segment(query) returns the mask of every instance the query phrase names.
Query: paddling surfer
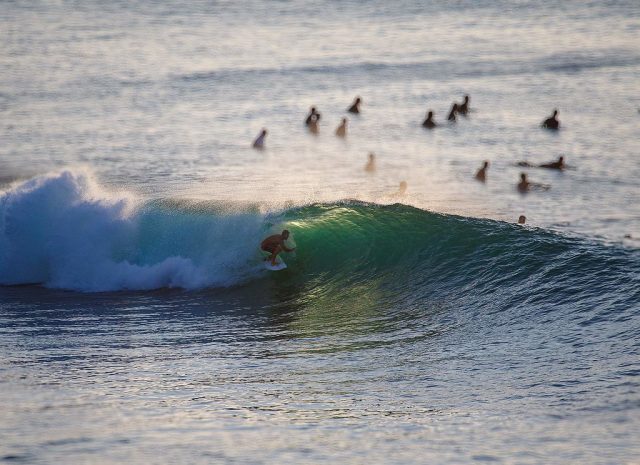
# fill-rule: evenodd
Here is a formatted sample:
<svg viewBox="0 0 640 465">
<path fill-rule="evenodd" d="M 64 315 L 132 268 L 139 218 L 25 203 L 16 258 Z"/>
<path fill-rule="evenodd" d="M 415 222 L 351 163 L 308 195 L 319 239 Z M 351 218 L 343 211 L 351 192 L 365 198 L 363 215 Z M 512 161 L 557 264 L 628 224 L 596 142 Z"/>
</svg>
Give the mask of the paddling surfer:
<svg viewBox="0 0 640 465">
<path fill-rule="evenodd" d="M 268 237 L 263 240 L 261 244 L 261 250 L 262 250 L 271 254 L 269 257 L 265 258 L 265 261 L 270 259 L 271 265 L 275 266 L 277 257 L 279 253 L 283 251 L 288 252 L 293 252 L 296 248 L 289 248 L 285 245 L 285 241 L 289 238 L 289 231 L 284 229 L 281 234 L 275 234 Z"/>
</svg>

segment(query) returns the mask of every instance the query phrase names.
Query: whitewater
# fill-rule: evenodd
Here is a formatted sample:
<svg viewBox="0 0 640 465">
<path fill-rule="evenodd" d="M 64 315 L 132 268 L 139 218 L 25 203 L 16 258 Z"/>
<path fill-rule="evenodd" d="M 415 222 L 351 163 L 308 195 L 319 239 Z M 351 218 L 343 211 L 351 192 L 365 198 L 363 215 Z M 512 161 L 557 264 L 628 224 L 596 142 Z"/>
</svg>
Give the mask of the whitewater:
<svg viewBox="0 0 640 465">
<path fill-rule="evenodd" d="M 169 287 L 196 288 L 237 283 L 250 271 L 249 258 L 255 254 L 255 246 L 264 232 L 264 216 L 259 213 L 217 214 L 213 206 L 193 204 L 171 205 L 167 202 L 143 202 L 123 193 L 108 194 L 100 189 L 89 172 L 64 172 L 36 178 L 19 185 L 0 196 L 2 267 L 1 284 L 38 284 L 82 291 L 137 290 Z"/>
<path fill-rule="evenodd" d="M 639 143 L 640 10 L 635 2 L 383 2 L 157 2 L 46 1 L 35 3 L 3 2 L 0 12 L 0 338 L 0 463 L 438 464 L 635 464 L 640 454 L 640 180 Z M 291 231 L 285 271 L 266 271 L 259 243 L 283 228 Z M 445 122 L 451 104 L 469 94 L 471 112 L 452 125 Z M 521 172 L 549 189 L 521 193 L 515 188 Z M 310 133 L 303 123 L 311 105 L 322 113 L 318 135 Z M 562 128 L 554 133 L 539 125 L 557 107 Z M 564 156 L 568 169 L 558 171 L 532 167 Z M 250 147 L 262 128 L 268 129 L 264 151 Z M 430 131 L 420 125 L 430 109 L 440 126 Z M 361 115 L 345 112 L 356 96 L 362 97 Z M 474 173 L 489 160 L 486 183 L 475 181 Z M 333 133 L 343 117 L 348 119 L 346 138 Z M 364 170 L 370 152 L 375 153 L 375 169 Z"/>
</svg>

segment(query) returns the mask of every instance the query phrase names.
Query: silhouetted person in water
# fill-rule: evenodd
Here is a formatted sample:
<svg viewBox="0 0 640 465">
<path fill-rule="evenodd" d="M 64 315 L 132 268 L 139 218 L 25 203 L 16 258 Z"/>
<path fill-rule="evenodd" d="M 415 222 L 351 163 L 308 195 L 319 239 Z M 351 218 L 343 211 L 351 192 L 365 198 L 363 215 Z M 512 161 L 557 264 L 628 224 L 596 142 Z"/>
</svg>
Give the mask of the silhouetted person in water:
<svg viewBox="0 0 640 465">
<path fill-rule="evenodd" d="M 456 114 L 458 110 L 458 105 L 457 103 L 453 103 L 453 104 L 447 119 L 451 122 L 455 122 L 456 120 Z"/>
<path fill-rule="evenodd" d="M 534 165 L 526 161 L 521 161 L 516 164 L 521 167 L 537 168 L 542 168 L 562 170 L 566 167 L 563 156 L 560 156 L 557 161 L 536 165 Z"/>
<path fill-rule="evenodd" d="M 552 169 L 563 170 L 566 166 L 564 162 L 564 157 L 560 156 L 557 161 L 543 164 L 540 164 L 539 167 L 544 168 Z"/>
<path fill-rule="evenodd" d="M 524 193 L 529 191 L 531 187 L 531 183 L 527 180 L 527 176 L 526 173 L 521 173 L 520 176 L 520 181 L 517 186 L 518 190 L 522 193 Z"/>
<path fill-rule="evenodd" d="M 524 193 L 529 192 L 532 188 L 536 188 L 540 190 L 547 190 L 551 187 L 549 185 L 537 183 L 533 183 L 528 181 L 526 173 L 520 173 L 520 181 L 517 186 L 518 192 Z"/>
<path fill-rule="evenodd" d="M 475 177 L 478 181 L 485 182 L 486 180 L 486 172 L 488 168 L 489 164 L 489 162 L 488 161 L 484 161 L 483 165 L 477 172 L 475 176 Z"/>
<path fill-rule="evenodd" d="M 522 225 L 526 223 L 526 217 L 524 215 L 520 215 L 518 219 L 518 224 L 520 224 Z"/>
<path fill-rule="evenodd" d="M 399 185 L 399 190 L 396 195 L 403 195 L 406 193 L 407 187 L 407 182 L 405 181 L 401 181 Z"/>
<path fill-rule="evenodd" d="M 465 94 L 464 98 L 463 103 L 459 105 L 457 110 L 460 114 L 467 115 L 469 110 L 469 96 Z"/>
<path fill-rule="evenodd" d="M 310 112 L 305 121 L 305 123 L 312 134 L 317 134 L 319 129 L 319 121 L 321 118 L 321 114 L 317 111 L 315 107 L 311 107 Z"/>
<path fill-rule="evenodd" d="M 335 135 L 342 138 L 346 137 L 347 122 L 347 118 L 343 118 L 341 123 L 337 128 L 335 132 Z"/>
<path fill-rule="evenodd" d="M 321 114 L 317 111 L 315 107 L 311 107 L 310 112 L 305 121 L 305 123 L 308 127 L 311 123 L 318 123 L 321 117 Z"/>
<path fill-rule="evenodd" d="M 351 113 L 358 114 L 360 113 L 360 111 L 359 107 L 361 102 L 361 98 L 357 96 L 353 103 L 348 109 L 347 111 Z"/>
<path fill-rule="evenodd" d="M 263 129 L 259 135 L 254 141 L 252 145 L 254 149 L 258 149 L 260 150 L 264 148 L 264 144 L 267 133 L 267 129 Z"/>
<path fill-rule="evenodd" d="M 370 172 L 371 172 L 375 171 L 376 167 L 375 166 L 375 154 L 371 152 L 368 156 L 368 161 L 366 165 L 365 166 L 365 171 Z"/>
<path fill-rule="evenodd" d="M 557 118 L 558 110 L 554 110 L 553 115 L 543 121 L 542 126 L 544 128 L 555 130 L 559 129 L 560 125 L 560 123 L 558 119 Z"/>
<path fill-rule="evenodd" d="M 433 120 L 433 111 L 429 111 L 426 116 L 426 119 L 423 121 L 422 126 L 426 128 L 431 129 L 437 126 L 435 122 Z"/>
</svg>

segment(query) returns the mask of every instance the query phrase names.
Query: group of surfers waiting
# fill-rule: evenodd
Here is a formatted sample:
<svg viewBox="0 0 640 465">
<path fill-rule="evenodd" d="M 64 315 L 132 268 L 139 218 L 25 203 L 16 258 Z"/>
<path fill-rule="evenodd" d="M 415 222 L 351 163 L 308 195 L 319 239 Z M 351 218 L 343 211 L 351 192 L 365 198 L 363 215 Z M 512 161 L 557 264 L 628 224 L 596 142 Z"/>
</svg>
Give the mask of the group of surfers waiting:
<svg viewBox="0 0 640 465">
<path fill-rule="evenodd" d="M 453 102 L 447 118 L 448 123 L 456 123 L 458 115 L 466 116 L 470 113 L 469 95 L 464 95 L 462 103 Z M 322 116 L 314 105 L 303 123 L 312 134 L 318 134 L 320 121 Z M 531 182 L 527 178 L 527 174 L 522 171 L 517 188 L 519 192 L 526 193 L 533 189 L 547 190 L 551 187 L 547 185 Z M 556 161 L 535 165 L 525 162 L 519 162 L 518 166 L 529 168 L 535 167 L 559 170 L 565 169 L 564 157 L 560 156 Z M 558 110 L 554 110 L 552 115 L 547 118 L 541 123 L 541 127 L 550 130 L 557 130 L 561 127 L 558 118 Z M 434 121 L 434 112 L 430 109 L 421 125 L 430 131 L 440 125 Z M 257 149 L 263 149 L 265 145 L 265 140 L 268 133 L 267 129 L 262 129 L 259 135 L 253 142 L 252 146 Z M 475 179 L 481 182 L 486 181 L 489 162 L 485 161 L 475 175 Z M 343 117 L 340 124 L 335 131 L 335 135 L 342 138 L 346 137 L 348 119 Z M 359 114 L 362 101 L 361 97 L 356 97 L 346 111 L 352 114 Z M 375 157 L 374 153 L 369 153 L 369 158 L 364 170 L 371 172 L 375 170 Z M 398 194 L 402 194 L 406 189 L 406 182 L 402 181 Z"/>
</svg>

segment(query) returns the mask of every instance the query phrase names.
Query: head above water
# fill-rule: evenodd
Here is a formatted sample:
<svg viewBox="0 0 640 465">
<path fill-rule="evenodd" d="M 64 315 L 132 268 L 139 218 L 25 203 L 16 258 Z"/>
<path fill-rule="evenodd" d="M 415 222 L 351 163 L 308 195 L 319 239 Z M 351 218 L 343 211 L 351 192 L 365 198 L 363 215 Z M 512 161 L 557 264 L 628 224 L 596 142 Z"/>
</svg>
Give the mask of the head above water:
<svg viewBox="0 0 640 465">
<path fill-rule="evenodd" d="M 488 168 L 489 164 L 489 161 L 485 160 L 483 164 L 484 169 L 485 168 Z"/>
<path fill-rule="evenodd" d="M 553 113 L 553 117 L 556 117 L 558 114 L 558 110 L 556 109 L 554 109 Z"/>
<path fill-rule="evenodd" d="M 431 119 L 433 116 L 433 111 L 429 110 L 431 111 L 428 111 L 427 116 L 428 119 Z"/>
<path fill-rule="evenodd" d="M 526 217 L 524 215 L 520 215 L 518 219 L 518 224 L 525 224 L 526 220 Z"/>
<path fill-rule="evenodd" d="M 361 99 L 358 95 L 355 99 L 354 103 L 356 104 L 360 104 L 361 103 Z"/>
<path fill-rule="evenodd" d="M 464 102 L 466 105 L 469 101 L 469 97 L 470 96 L 466 95 L 464 97 Z"/>
<path fill-rule="evenodd" d="M 262 136 L 267 135 L 268 131 L 264 128 L 263 127 L 261 134 L 264 135 Z"/>
<path fill-rule="evenodd" d="M 526 181 L 526 177 L 527 177 L 526 173 L 522 172 L 521 174 L 520 172 L 520 177 L 521 181 Z"/>
</svg>

